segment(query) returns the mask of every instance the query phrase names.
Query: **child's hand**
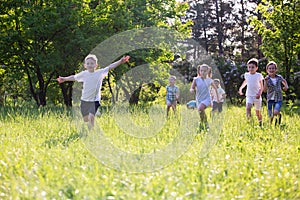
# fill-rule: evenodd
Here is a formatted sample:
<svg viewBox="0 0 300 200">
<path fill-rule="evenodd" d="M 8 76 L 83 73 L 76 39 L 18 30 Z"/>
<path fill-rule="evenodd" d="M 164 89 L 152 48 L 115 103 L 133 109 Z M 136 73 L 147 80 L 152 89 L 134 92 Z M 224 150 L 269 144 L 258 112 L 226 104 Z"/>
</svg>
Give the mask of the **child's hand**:
<svg viewBox="0 0 300 200">
<path fill-rule="evenodd" d="M 289 90 L 287 89 L 289 88 L 284 86 L 283 89 L 285 91 Z"/>
<path fill-rule="evenodd" d="M 190 88 L 190 92 L 193 93 L 194 93 L 194 89 L 192 88 Z"/>
<path fill-rule="evenodd" d="M 242 91 L 243 90 L 240 90 L 238 91 L 239 95 L 244 95 Z"/>
<path fill-rule="evenodd" d="M 57 80 L 61 85 L 61 83 L 65 82 L 64 78 L 60 76 L 57 78 Z"/>
<path fill-rule="evenodd" d="M 261 94 L 260 96 L 260 94 L 256 94 L 256 99 L 260 99 Z"/>
<path fill-rule="evenodd" d="M 131 56 L 123 56 L 125 57 L 121 58 L 121 63 L 125 63 L 129 61 L 130 57 Z"/>
</svg>

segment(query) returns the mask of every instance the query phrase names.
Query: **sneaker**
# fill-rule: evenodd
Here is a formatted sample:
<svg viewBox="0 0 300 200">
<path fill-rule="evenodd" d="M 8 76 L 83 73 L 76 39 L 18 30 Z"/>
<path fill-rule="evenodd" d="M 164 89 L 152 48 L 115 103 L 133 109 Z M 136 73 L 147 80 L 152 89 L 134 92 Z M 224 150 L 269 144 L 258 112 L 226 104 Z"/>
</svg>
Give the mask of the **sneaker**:
<svg viewBox="0 0 300 200">
<path fill-rule="evenodd" d="M 209 130 L 209 125 L 207 121 L 205 124 L 205 127 L 208 132 Z"/>
<path fill-rule="evenodd" d="M 204 123 L 199 123 L 198 130 L 198 132 L 200 132 L 204 130 L 205 128 L 203 124 Z"/>
</svg>

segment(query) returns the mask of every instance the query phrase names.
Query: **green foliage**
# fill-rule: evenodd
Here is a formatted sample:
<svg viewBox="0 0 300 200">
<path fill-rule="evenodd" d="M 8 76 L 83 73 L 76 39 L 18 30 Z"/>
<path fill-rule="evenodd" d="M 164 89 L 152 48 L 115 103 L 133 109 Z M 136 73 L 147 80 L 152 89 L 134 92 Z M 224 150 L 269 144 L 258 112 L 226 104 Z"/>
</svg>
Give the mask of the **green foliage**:
<svg viewBox="0 0 300 200">
<path fill-rule="evenodd" d="M 1 11 L 0 18 L 1 23 L 0 42 L 0 51 L 1 55 L 0 62 L 11 69 L 7 73 L 9 82 L 2 81 L 3 85 L 2 91 L 9 89 L 8 85 L 13 83 L 14 80 L 21 80 L 28 83 L 28 91 L 21 87 L 17 88 L 17 92 L 28 98 L 32 98 L 36 101 L 37 105 L 46 105 L 46 101 L 57 103 L 62 101 L 62 95 L 66 104 L 70 106 L 72 97 L 72 84 L 66 83 L 61 85 L 55 84 L 55 79 L 58 75 L 65 76 L 78 72 L 78 68 L 82 63 L 84 56 L 100 43 L 113 35 L 130 29 L 156 26 L 176 29 L 180 32 L 188 35 L 188 24 L 181 24 L 179 18 L 183 15 L 187 5 L 183 3 L 178 3 L 174 0 L 170 1 L 165 0 L 155 1 L 134 0 L 126 1 L 115 1 L 71 0 L 65 1 L 55 0 L 45 1 L 41 0 L 37 1 L 9 1 L 3 0 L 0 6 Z M 169 22 L 170 20 L 176 22 L 170 26 Z M 116 74 L 121 75 L 116 69 Z M 144 57 L 144 61 L 150 57 Z M 155 58 L 161 57 L 157 54 Z M 162 58 L 164 53 L 160 53 Z M 22 91 L 26 91 L 25 95 Z"/>
<path fill-rule="evenodd" d="M 263 18 L 262 20 L 255 18 L 251 18 L 251 23 L 262 37 L 263 43 L 261 48 L 265 56 L 270 60 L 274 60 L 278 64 L 279 68 L 279 72 L 283 74 L 287 79 L 289 83 L 292 83 L 293 76 L 293 72 L 296 72 L 300 70 L 299 59 L 300 45 L 299 47 L 300 39 L 300 23 L 298 19 L 300 18 L 300 8 L 299 1 L 295 0 L 290 1 L 278 0 L 266 1 L 266 0 L 257 7 L 258 11 L 262 14 Z"/>
</svg>

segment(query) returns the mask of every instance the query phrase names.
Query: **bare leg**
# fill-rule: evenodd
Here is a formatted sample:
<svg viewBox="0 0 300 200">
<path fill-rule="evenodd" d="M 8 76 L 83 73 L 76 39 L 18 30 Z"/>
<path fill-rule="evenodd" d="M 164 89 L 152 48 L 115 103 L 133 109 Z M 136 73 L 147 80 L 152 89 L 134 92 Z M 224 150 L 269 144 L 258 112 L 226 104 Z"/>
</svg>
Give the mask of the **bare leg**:
<svg viewBox="0 0 300 200">
<path fill-rule="evenodd" d="M 172 108 L 175 115 L 176 113 L 176 104 L 174 105 L 172 105 Z"/>
<path fill-rule="evenodd" d="M 204 104 L 200 104 L 199 108 L 198 109 L 200 117 L 201 123 L 201 124 L 206 126 L 207 129 L 208 127 L 207 116 L 205 112 L 206 106 Z"/>
<path fill-rule="evenodd" d="M 270 126 L 272 124 L 274 117 L 275 116 L 273 116 L 269 117 Z"/>
<path fill-rule="evenodd" d="M 169 104 L 167 104 L 167 116 L 168 118 L 170 107 L 172 106 Z"/>
<path fill-rule="evenodd" d="M 262 115 L 260 110 L 256 110 L 256 115 L 258 119 L 260 127 L 261 125 L 262 127 Z"/>
<path fill-rule="evenodd" d="M 275 127 L 278 123 L 279 126 L 281 123 L 281 116 L 280 111 L 276 110 L 275 109 L 273 114 L 276 119 L 275 122 Z"/>
<path fill-rule="evenodd" d="M 246 106 L 246 116 L 249 121 L 251 118 L 251 112 L 252 104 L 248 103 Z"/>
<path fill-rule="evenodd" d="M 92 129 L 94 126 L 94 122 L 95 118 L 94 114 L 90 113 L 89 112 L 88 119 L 88 125 L 89 129 Z"/>
</svg>

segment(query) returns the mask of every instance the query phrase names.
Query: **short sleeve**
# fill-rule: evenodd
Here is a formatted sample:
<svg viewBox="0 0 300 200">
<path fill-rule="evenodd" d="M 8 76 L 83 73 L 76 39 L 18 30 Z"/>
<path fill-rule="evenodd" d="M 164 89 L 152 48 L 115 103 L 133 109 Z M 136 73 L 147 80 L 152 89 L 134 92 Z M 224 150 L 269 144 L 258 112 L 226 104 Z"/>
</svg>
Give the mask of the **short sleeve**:
<svg viewBox="0 0 300 200">
<path fill-rule="evenodd" d="M 260 80 L 263 80 L 264 78 L 262 74 L 260 74 Z"/>
<path fill-rule="evenodd" d="M 74 79 L 79 82 L 83 82 L 84 78 L 85 71 L 83 71 L 79 73 L 74 75 Z"/>
<path fill-rule="evenodd" d="M 209 78 L 209 85 L 212 85 L 213 83 L 213 79 Z"/>
<path fill-rule="evenodd" d="M 104 75 L 102 76 L 107 76 L 109 71 L 109 67 L 104 67 L 106 68 L 100 69 L 102 74 Z"/>
<path fill-rule="evenodd" d="M 281 75 L 277 75 L 279 76 L 279 80 L 282 81 L 284 81 L 284 79 Z"/>
<path fill-rule="evenodd" d="M 248 73 L 244 73 L 244 79 L 247 80 L 248 78 Z"/>
<path fill-rule="evenodd" d="M 225 90 L 221 88 L 219 88 L 220 90 L 220 92 L 222 95 L 225 94 Z"/>
</svg>

